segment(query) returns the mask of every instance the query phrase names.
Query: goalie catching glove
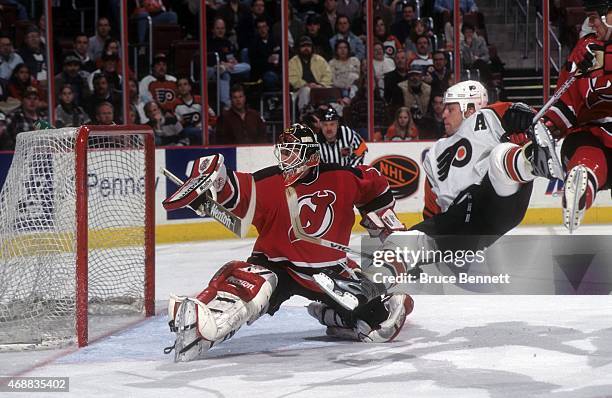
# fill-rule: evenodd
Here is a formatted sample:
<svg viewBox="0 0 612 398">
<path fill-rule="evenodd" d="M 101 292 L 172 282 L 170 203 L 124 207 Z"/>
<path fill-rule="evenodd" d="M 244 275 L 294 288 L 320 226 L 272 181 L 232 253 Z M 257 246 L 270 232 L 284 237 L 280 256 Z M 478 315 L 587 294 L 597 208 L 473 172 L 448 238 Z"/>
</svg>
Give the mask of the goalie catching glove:
<svg viewBox="0 0 612 398">
<path fill-rule="evenodd" d="M 227 171 L 224 162 L 224 156 L 219 154 L 199 158 L 194 161 L 188 179 L 179 188 L 175 193 L 163 201 L 163 206 L 167 211 L 188 207 L 195 211 L 200 216 L 206 215 L 202 206 L 209 194 L 215 201 L 217 197 L 217 192 L 221 191 L 227 179 Z"/>
<path fill-rule="evenodd" d="M 322 324 L 327 327 L 327 335 L 343 339 L 372 343 L 390 342 L 398 335 L 407 317 L 413 311 L 413 299 L 409 296 L 401 293 L 374 300 L 351 316 L 343 315 L 332 308 L 320 302 L 309 303 L 308 313 Z"/>
</svg>

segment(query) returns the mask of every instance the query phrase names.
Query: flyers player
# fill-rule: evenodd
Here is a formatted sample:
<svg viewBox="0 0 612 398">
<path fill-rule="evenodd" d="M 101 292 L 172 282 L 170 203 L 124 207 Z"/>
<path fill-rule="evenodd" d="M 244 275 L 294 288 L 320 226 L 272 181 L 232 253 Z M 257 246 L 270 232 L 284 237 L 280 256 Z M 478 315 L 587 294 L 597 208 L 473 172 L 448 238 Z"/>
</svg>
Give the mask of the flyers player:
<svg viewBox="0 0 612 398">
<path fill-rule="evenodd" d="M 274 314 L 283 302 L 296 294 L 315 301 L 308 306 L 308 313 L 325 325 L 329 335 L 368 342 L 386 342 L 396 337 L 413 305 L 410 295 L 397 295 L 375 299 L 359 312 L 350 315 L 321 291 L 312 279 L 312 275 L 326 268 L 340 274 L 347 267 L 357 266 L 343 252 L 296 239 L 292 230 L 288 207 L 285 197 L 285 188 L 291 186 L 297 191 L 300 220 L 308 234 L 348 245 L 355 217 L 353 207 L 357 208 L 366 218 L 384 216 L 388 223 L 379 227 L 388 232 L 404 228 L 393 213 L 394 199 L 385 178 L 374 169 L 362 166 L 355 168 L 329 164 L 320 164 L 320 151 L 316 136 L 308 127 L 296 123 L 280 135 L 275 151 L 280 164 L 251 174 L 227 170 L 220 155 L 199 158 L 194 163 L 191 177 L 182 187 L 188 186 L 202 178 L 215 178 L 211 188 L 217 201 L 241 218 L 248 215 L 251 201 L 255 201 L 252 222 L 259 234 L 250 257 L 245 261 L 232 261 L 224 265 L 213 277 L 206 288 L 194 298 L 171 296 L 169 303 L 170 329 L 176 333 L 176 344 L 166 351 L 175 350 L 175 361 L 186 361 L 199 358 L 212 346 L 229 338 L 243 325 L 252 323 L 265 313 Z M 164 202 L 167 209 L 175 198 L 173 195 Z M 198 208 L 196 201 L 203 200 L 203 196 L 189 198 Z"/>
<path fill-rule="evenodd" d="M 411 236 L 419 248 L 443 250 L 480 250 L 490 245 L 521 222 L 528 207 L 535 176 L 518 181 L 512 180 L 508 173 L 527 175 L 531 168 L 530 162 L 524 159 L 522 163 L 513 163 L 516 152 L 529 149 L 531 145 L 519 146 L 529 141 L 525 133 L 534 118 L 534 111 L 524 104 L 501 102 L 486 107 L 488 100 L 486 89 L 478 81 L 463 81 L 449 88 L 444 95 L 445 108 L 443 116 L 447 137 L 439 140 L 428 150 L 423 162 L 423 168 L 426 174 L 425 188 L 424 221 L 415 225 L 406 233 L 401 232 L 391 235 L 385 243 L 384 249 L 394 249 L 393 243 L 404 246 L 396 237 Z M 366 303 L 372 298 L 393 288 L 392 284 L 375 284 L 366 278 L 358 282 L 325 271 L 316 275 L 315 279 L 325 291 L 346 309 L 351 309 L 350 303 Z"/>
</svg>

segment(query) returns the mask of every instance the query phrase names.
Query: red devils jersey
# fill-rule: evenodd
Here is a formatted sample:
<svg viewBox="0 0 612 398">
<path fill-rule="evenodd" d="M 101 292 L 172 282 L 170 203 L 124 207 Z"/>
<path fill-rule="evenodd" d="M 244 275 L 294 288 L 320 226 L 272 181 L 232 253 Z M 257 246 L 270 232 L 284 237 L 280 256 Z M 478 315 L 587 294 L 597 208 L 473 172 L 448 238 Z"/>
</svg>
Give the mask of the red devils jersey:
<svg viewBox="0 0 612 398">
<path fill-rule="evenodd" d="M 331 267 L 347 261 L 346 255 L 340 251 L 297 240 L 292 229 L 281 170 L 277 167 L 270 167 L 251 174 L 228 171 L 228 181 L 218 196 L 219 202 L 241 217 L 245 216 L 250 200 L 251 184 L 255 182 L 256 194 L 256 207 L 252 223 L 256 228 L 259 234 L 253 249 L 253 256 L 265 256 L 267 261 L 288 267 L 291 276 L 302 285 L 312 290 L 319 291 L 310 276 L 324 267 Z M 386 180 L 376 169 L 364 166 L 353 168 L 330 164 L 321 164 L 305 181 L 294 186 L 298 197 L 300 220 L 307 234 L 348 245 L 355 218 L 353 207 L 357 207 L 361 212 L 368 212 L 394 206 L 394 200 Z"/>
<path fill-rule="evenodd" d="M 545 115 L 561 132 L 563 137 L 574 131 L 588 129 L 595 135 L 608 147 L 612 147 L 612 42 L 604 42 L 596 40 L 593 36 L 587 36 L 579 41 L 568 58 L 569 60 L 580 59 L 580 54 L 586 52 L 586 46 L 592 43 L 603 47 L 604 51 L 596 51 L 596 57 L 598 61 L 597 69 L 590 71 L 585 77 L 579 77 Z M 558 88 L 570 77 L 568 65 L 561 71 L 557 85 Z"/>
</svg>

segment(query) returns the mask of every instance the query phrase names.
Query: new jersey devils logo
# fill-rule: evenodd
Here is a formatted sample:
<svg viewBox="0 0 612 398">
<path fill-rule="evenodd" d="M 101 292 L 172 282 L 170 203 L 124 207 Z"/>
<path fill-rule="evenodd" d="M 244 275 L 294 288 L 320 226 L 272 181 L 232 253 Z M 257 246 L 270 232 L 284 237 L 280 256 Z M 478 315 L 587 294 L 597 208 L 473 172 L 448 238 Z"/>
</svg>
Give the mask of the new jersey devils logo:
<svg viewBox="0 0 612 398">
<path fill-rule="evenodd" d="M 440 181 L 446 180 L 450 171 L 451 166 L 459 168 L 465 166 L 470 162 L 472 154 L 472 147 L 470 142 L 467 138 L 463 138 L 453 145 L 449 147 L 437 158 L 438 174 Z"/>
<path fill-rule="evenodd" d="M 589 80 L 589 87 L 587 91 L 586 98 L 586 105 L 590 110 L 602 102 L 612 102 L 612 82 L 608 78 L 604 77 L 596 77 Z"/>
<path fill-rule="evenodd" d="M 301 196 L 298 200 L 299 214 L 301 224 L 308 235 L 316 237 L 322 237 L 331 227 L 334 220 L 334 210 L 332 206 L 336 199 L 336 195 L 333 191 L 327 190 L 314 192 L 313 194 Z M 291 227 L 289 230 L 289 237 L 293 243 L 296 239 Z"/>
</svg>

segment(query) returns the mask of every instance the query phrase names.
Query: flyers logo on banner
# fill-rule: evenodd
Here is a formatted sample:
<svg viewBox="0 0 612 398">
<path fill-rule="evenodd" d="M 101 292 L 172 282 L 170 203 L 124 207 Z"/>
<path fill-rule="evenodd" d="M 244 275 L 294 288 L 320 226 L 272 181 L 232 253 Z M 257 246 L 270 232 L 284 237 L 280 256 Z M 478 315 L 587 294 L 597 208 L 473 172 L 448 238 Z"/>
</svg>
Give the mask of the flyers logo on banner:
<svg viewBox="0 0 612 398">
<path fill-rule="evenodd" d="M 375 159 L 370 165 L 376 169 L 385 176 L 389 184 L 395 198 L 399 199 L 407 197 L 415 193 L 418 188 L 420 169 L 416 161 L 410 158 L 399 155 L 388 155 Z"/>
</svg>

